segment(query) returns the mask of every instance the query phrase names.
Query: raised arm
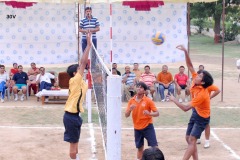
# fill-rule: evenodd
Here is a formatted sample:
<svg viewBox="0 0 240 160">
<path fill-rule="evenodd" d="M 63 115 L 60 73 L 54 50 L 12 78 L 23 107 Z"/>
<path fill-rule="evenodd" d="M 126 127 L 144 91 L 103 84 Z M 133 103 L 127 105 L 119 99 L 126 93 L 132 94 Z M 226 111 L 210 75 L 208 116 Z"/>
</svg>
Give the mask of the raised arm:
<svg viewBox="0 0 240 160">
<path fill-rule="evenodd" d="M 190 58 L 188 52 L 184 46 L 182 45 L 180 45 L 176 47 L 178 49 L 184 51 L 185 54 L 186 64 L 188 68 L 191 73 L 195 73 L 195 71 Z"/>
<path fill-rule="evenodd" d="M 88 33 L 87 36 L 87 47 L 86 47 L 82 56 L 79 62 L 79 66 L 78 73 L 81 75 L 83 75 L 84 70 L 88 62 L 88 58 L 92 43 L 91 40 L 91 33 Z"/>
</svg>

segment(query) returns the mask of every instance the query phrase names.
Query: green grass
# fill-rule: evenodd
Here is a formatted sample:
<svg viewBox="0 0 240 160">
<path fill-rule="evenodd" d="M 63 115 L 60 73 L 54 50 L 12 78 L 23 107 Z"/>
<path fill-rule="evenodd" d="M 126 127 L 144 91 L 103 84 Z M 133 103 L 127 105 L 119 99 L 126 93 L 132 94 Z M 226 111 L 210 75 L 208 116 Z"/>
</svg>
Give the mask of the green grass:
<svg viewBox="0 0 240 160">
<path fill-rule="evenodd" d="M 23 107 L 5 108 L 0 108 L 0 117 L 1 117 L 0 121 L 0 125 L 19 125 L 28 126 L 32 125 L 39 126 L 63 126 L 63 115 L 64 113 L 63 106 L 56 107 L 44 108 L 27 108 Z M 98 119 L 98 114 L 96 110 L 97 109 L 93 109 L 92 114 L 92 122 L 96 124 L 98 124 L 99 120 Z M 85 112 L 81 115 L 83 119 L 83 123 L 87 123 L 87 110 L 85 110 Z"/>
<path fill-rule="evenodd" d="M 191 36 L 190 37 L 190 55 L 192 51 L 193 52 L 197 54 L 212 56 L 216 56 L 221 57 L 222 55 L 222 45 L 221 43 L 217 44 L 214 44 L 214 39 L 211 37 L 200 35 L 193 35 Z M 225 43 L 224 48 L 225 46 L 225 57 L 234 58 L 239 58 L 240 54 L 240 44 L 230 43 Z"/>
<path fill-rule="evenodd" d="M 159 109 L 160 116 L 159 117 L 155 117 L 153 118 L 155 127 L 186 127 L 190 118 L 192 112 L 190 109 L 188 112 L 184 112 L 178 108 L 176 106 L 176 109 L 170 108 L 171 109 L 165 108 Z M 211 126 L 214 127 L 221 127 L 219 128 L 232 127 L 239 128 L 240 126 L 239 116 L 240 114 L 240 109 L 231 109 L 213 108 L 211 111 Z M 125 110 L 123 110 L 122 113 L 122 123 L 123 127 L 133 127 L 132 118 L 131 116 L 127 118 L 125 118 L 124 114 Z"/>
</svg>

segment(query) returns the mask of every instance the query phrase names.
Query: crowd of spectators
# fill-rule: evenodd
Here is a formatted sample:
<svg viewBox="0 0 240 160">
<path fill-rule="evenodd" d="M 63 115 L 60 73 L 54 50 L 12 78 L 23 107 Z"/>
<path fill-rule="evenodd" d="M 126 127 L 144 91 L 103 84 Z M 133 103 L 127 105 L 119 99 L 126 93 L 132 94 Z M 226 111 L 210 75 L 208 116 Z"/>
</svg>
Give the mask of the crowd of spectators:
<svg viewBox="0 0 240 160">
<path fill-rule="evenodd" d="M 23 66 L 16 63 L 13 63 L 13 67 L 7 72 L 5 67 L 4 65 L 0 65 L 0 88 L 1 102 L 4 103 L 6 90 L 10 90 L 8 92 L 14 96 L 14 100 L 17 101 L 19 100 L 24 101 L 26 98 L 26 96 L 30 96 L 32 91 L 33 91 L 34 96 L 39 91 L 44 90 L 42 89 L 50 90 L 52 86 L 50 79 L 55 79 L 56 81 L 56 77 L 53 74 L 45 72 L 45 68 L 43 67 L 38 68 L 34 62 L 30 64 L 30 68 L 26 73 L 24 70 Z M 19 97 L 19 93 L 21 93 L 20 99 Z M 48 99 L 45 100 L 48 101 Z"/>
</svg>

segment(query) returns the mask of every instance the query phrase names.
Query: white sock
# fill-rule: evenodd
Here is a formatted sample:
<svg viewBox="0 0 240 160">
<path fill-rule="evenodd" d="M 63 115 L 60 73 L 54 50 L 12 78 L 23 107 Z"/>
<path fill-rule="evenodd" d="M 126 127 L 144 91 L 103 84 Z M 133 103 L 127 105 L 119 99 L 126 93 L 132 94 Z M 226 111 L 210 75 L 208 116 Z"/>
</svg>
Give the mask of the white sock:
<svg viewBox="0 0 240 160">
<path fill-rule="evenodd" d="M 15 97 L 18 97 L 18 94 L 15 94 Z"/>
<path fill-rule="evenodd" d="M 79 156 L 80 155 L 76 154 L 76 160 L 80 160 Z"/>
<path fill-rule="evenodd" d="M 25 95 L 23 93 L 21 97 L 25 97 Z"/>
<path fill-rule="evenodd" d="M 209 143 L 209 140 L 205 140 L 205 143 Z"/>
</svg>

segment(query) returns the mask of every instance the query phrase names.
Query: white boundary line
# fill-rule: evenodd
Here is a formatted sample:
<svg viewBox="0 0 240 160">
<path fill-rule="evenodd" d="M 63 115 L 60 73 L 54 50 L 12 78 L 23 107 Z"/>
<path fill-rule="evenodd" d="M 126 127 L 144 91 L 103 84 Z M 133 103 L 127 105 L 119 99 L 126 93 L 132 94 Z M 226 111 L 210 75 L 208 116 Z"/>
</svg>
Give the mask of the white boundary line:
<svg viewBox="0 0 240 160">
<path fill-rule="evenodd" d="M 92 123 L 90 123 L 88 124 L 90 136 L 91 146 L 92 157 L 91 160 L 97 160 L 95 155 L 96 151 L 96 142 L 94 134 L 94 128 Z"/>
<path fill-rule="evenodd" d="M 0 130 L 1 128 L 6 129 L 59 129 L 63 130 L 64 128 L 65 127 L 56 126 L 50 127 L 52 126 L 0 126 Z M 155 127 L 155 130 L 186 130 L 186 127 L 165 127 L 167 128 L 163 127 Z M 90 124 L 85 124 L 80 128 L 83 129 L 90 129 L 90 128 L 94 130 L 95 129 L 101 129 L 101 127 L 94 127 L 92 123 L 88 123 Z M 211 127 L 211 129 L 216 130 L 240 130 L 240 128 L 215 128 Z M 131 127 L 123 127 L 120 129 L 125 130 L 132 130 L 135 128 Z M 91 126 L 88 125 L 91 124 Z M 86 126 L 87 125 L 89 126 Z"/>
<path fill-rule="evenodd" d="M 233 150 L 220 139 L 213 130 L 211 130 L 211 134 L 214 138 L 216 140 L 221 143 L 221 145 L 231 153 L 233 157 L 239 160 L 240 158 L 240 156 L 236 154 L 234 150 Z"/>
<path fill-rule="evenodd" d="M 0 109 L 5 108 L 38 108 L 42 109 L 40 108 L 47 109 L 53 109 L 59 107 L 57 106 L 0 106 Z M 212 107 L 212 109 L 218 108 L 216 109 L 240 109 L 240 107 Z M 172 106 L 166 107 L 168 106 L 164 107 L 157 107 L 156 105 L 156 108 L 163 109 L 180 109 L 176 106 L 177 107 L 170 107 Z M 92 107 L 93 109 L 97 109 L 97 107 Z M 122 109 L 126 109 L 126 107 L 121 107 Z"/>
</svg>

